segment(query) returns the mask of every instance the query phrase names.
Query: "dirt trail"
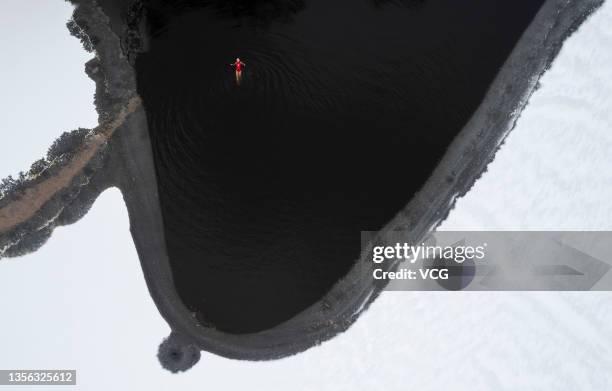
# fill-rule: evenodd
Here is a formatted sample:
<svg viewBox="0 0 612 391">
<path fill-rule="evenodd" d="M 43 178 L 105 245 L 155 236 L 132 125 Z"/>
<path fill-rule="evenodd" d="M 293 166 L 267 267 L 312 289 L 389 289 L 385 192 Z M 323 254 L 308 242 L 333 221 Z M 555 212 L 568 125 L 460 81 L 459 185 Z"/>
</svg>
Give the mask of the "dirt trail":
<svg viewBox="0 0 612 391">
<path fill-rule="evenodd" d="M 41 182 L 36 185 L 25 190 L 23 196 L 0 209 L 0 233 L 5 232 L 31 218 L 60 190 L 70 185 L 74 177 L 81 171 L 104 144 L 125 121 L 128 116 L 141 106 L 141 98 L 137 96 L 131 98 L 123 109 L 112 120 L 98 126 L 93 136 L 88 137 L 83 146 L 75 155 L 68 164 L 52 177 Z"/>
</svg>

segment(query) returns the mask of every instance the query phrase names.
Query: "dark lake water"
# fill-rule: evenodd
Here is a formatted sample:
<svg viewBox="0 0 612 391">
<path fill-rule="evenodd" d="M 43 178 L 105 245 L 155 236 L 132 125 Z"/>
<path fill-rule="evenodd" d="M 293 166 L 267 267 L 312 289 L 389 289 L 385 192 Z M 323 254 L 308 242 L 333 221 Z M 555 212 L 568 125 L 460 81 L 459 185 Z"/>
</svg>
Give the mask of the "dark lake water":
<svg viewBox="0 0 612 391">
<path fill-rule="evenodd" d="M 176 287 L 182 300 L 204 322 L 226 332 L 243 333 L 265 329 L 287 320 L 321 298 L 352 266 L 360 251 L 360 230 L 380 230 L 410 199 L 427 178 L 449 145 L 480 103 L 488 87 L 543 0 L 428 0 L 422 1 L 322 0 L 278 2 L 203 2 L 211 5 L 197 8 L 193 2 L 151 2 L 151 49 L 137 60 L 138 83 L 149 121 L 168 249 Z M 231 64 L 237 56 L 246 64 L 241 85 L 237 85 Z"/>
</svg>

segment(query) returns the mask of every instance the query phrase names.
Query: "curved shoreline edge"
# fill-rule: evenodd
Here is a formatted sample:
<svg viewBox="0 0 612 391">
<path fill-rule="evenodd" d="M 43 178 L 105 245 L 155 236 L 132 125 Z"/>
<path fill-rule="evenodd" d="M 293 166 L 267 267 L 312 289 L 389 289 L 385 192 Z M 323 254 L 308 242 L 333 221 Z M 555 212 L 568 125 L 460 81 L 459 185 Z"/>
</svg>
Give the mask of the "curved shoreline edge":
<svg viewBox="0 0 612 391">
<path fill-rule="evenodd" d="M 288 321 L 271 329 L 253 334 L 233 335 L 200 325 L 181 301 L 175 291 L 165 245 L 164 230 L 157 191 L 157 185 L 145 112 L 136 93 L 135 75 L 129 61 L 145 43 L 138 33 L 142 19 L 135 17 L 123 28 L 113 25 L 102 9 L 90 0 L 72 0 L 76 7 L 73 19 L 79 28 L 72 32 L 83 41 L 92 45 L 98 55 L 86 65 L 87 72 L 96 83 L 96 103 L 101 125 L 88 133 L 81 145 L 68 149 L 63 159 L 51 161 L 36 175 L 26 178 L 0 193 L 0 257 L 21 255 L 38 249 L 48 238 L 55 227 L 73 223 L 83 216 L 102 191 L 113 186 L 121 188 L 128 209 L 130 228 L 149 290 L 161 314 L 171 327 L 179 348 L 196 347 L 228 358 L 252 360 L 276 359 L 301 352 L 330 338 L 347 329 L 380 293 L 385 286 L 372 283 L 369 266 L 362 259 L 357 260 L 352 270 L 320 301 Z M 410 232 L 407 241 L 420 242 L 441 223 L 453 207 L 456 199 L 466 193 L 486 170 L 505 138 L 514 127 L 543 73 L 548 69 L 567 38 L 602 4 L 604 0 L 548 0 L 542 7 L 499 72 L 478 109 L 456 138 L 423 187 L 374 239 L 384 244 L 386 233 L 400 229 Z M 143 2 L 133 1 L 128 11 L 137 14 Z M 52 190 L 44 186 L 51 180 L 57 180 Z"/>
</svg>

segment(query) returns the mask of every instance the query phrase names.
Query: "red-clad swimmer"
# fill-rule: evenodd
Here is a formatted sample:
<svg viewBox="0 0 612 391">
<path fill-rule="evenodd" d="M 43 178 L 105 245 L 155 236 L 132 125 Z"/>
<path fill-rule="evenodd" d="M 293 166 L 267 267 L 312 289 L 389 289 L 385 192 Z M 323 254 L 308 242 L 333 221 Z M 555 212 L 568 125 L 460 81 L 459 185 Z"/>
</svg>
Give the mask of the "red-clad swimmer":
<svg viewBox="0 0 612 391">
<path fill-rule="evenodd" d="M 242 78 L 242 68 L 246 65 L 239 59 L 241 58 L 236 58 L 235 62 L 231 64 L 229 64 L 235 68 L 236 81 L 239 86 Z"/>
</svg>

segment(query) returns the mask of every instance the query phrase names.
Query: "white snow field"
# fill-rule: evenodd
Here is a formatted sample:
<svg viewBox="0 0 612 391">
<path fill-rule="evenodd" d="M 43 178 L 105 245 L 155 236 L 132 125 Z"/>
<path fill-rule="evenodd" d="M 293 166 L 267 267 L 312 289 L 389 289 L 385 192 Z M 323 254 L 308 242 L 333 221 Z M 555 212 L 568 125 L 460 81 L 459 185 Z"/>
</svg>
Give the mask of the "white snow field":
<svg viewBox="0 0 612 391">
<path fill-rule="evenodd" d="M 97 115 L 93 107 L 94 82 L 84 73 L 85 63 L 94 56 L 84 50 L 78 40 L 70 36 L 65 25 L 72 13 L 72 7 L 61 0 L 30 0 L 26 1 L 12 0 L 3 0 L 0 4 L 0 114 L 2 119 L 0 134 L 6 136 L 0 144 L 0 178 L 26 171 L 34 161 L 43 157 L 47 149 L 60 133 L 81 127 L 90 128 L 97 125 Z"/>
<path fill-rule="evenodd" d="M 129 232 L 127 213 L 118 189 L 107 190 L 83 219 L 72 226 L 57 229 L 51 239 L 39 252 L 20 258 L 0 261 L 0 369 L 77 369 L 77 390 L 403 390 L 612 390 L 612 292 L 557 293 L 459 292 L 385 292 L 346 333 L 296 356 L 273 362 L 240 362 L 203 353 L 200 363 L 184 374 L 174 375 L 162 370 L 155 356 L 158 344 L 170 332 L 149 296 Z M 612 28 L 612 4 L 610 0 L 567 41 L 557 60 L 541 80 L 542 87 L 534 95 L 489 170 L 457 205 L 441 228 L 445 229 L 556 230 L 611 230 L 612 226 Z M 91 126 L 95 115 L 91 106 L 93 87 L 81 70 L 86 57 L 76 39 L 70 37 L 63 26 L 71 7 L 61 1 L 3 0 L 1 19 L 10 20 L 39 6 L 40 16 L 9 28 L 10 33 L 36 45 L 36 37 L 45 37 L 45 45 L 65 48 L 65 56 L 47 57 L 36 64 L 44 73 L 49 69 L 66 69 L 61 82 L 75 102 L 87 102 L 84 106 L 41 92 L 39 81 L 30 81 L 32 52 L 13 52 L 24 56 L 21 67 L 4 61 L 0 65 L 3 83 L 9 71 L 27 79 L 4 95 L 29 104 L 37 114 L 25 122 L 19 115 L 0 128 L 2 139 L 12 141 L 1 146 L 1 177 L 25 168 L 42 153 L 59 132 L 78 126 Z M 0 49 L 3 53 L 12 43 L 0 40 Z M 1 101 L 2 115 L 10 117 L 5 101 Z M 31 136 L 12 138 L 15 132 Z"/>
</svg>

